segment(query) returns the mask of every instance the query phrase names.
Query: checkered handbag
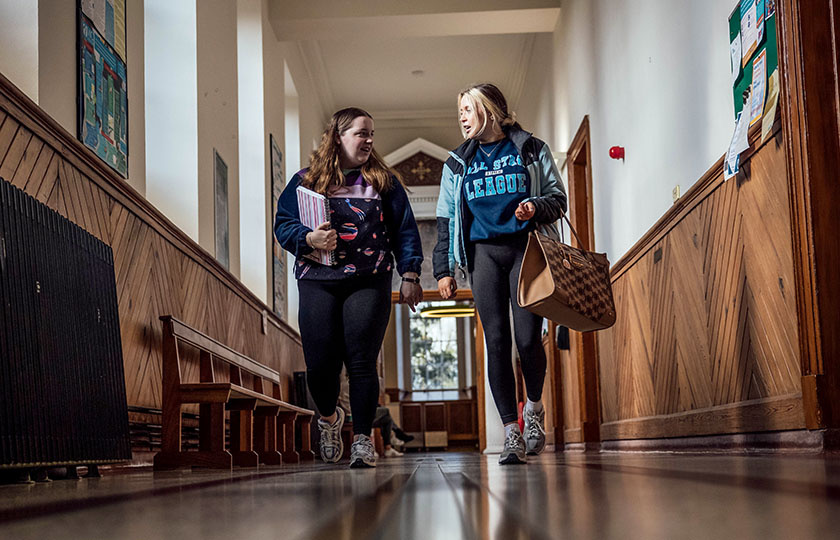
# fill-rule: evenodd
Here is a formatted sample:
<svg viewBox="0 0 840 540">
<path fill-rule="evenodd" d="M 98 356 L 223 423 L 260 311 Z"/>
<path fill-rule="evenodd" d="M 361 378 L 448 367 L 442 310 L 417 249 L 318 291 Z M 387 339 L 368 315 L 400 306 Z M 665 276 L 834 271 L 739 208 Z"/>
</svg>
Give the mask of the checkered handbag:
<svg viewBox="0 0 840 540">
<path fill-rule="evenodd" d="M 616 322 L 616 314 L 612 292 L 608 260 L 605 254 L 591 252 L 571 246 L 540 232 L 532 231 L 529 236 L 518 279 L 518 302 L 521 307 L 571 329 L 583 332 L 608 328 Z M 580 244 L 577 234 L 565 214 L 563 217 Z"/>
</svg>

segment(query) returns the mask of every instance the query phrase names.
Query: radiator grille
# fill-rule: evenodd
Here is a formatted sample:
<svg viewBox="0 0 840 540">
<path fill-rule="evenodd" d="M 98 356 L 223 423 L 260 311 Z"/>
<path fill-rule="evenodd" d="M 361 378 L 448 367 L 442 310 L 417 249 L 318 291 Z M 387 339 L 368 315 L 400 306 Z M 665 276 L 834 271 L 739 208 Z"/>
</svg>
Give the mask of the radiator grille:
<svg viewBox="0 0 840 540">
<path fill-rule="evenodd" d="M 71 464 L 94 464 L 130 459 L 128 418 L 112 249 L 68 220 L 0 178 L 0 370 L 0 468 Z"/>
</svg>

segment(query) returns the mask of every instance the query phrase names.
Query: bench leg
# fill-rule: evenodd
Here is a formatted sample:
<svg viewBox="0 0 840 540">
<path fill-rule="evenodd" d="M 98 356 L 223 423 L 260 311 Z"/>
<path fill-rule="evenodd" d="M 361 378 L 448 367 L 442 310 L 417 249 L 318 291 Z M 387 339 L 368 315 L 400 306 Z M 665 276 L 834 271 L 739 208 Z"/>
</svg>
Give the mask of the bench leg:
<svg viewBox="0 0 840 540">
<path fill-rule="evenodd" d="M 225 426 L 224 403 L 200 404 L 199 429 L 199 452 L 187 452 L 181 451 L 181 439 L 180 435 L 181 425 L 180 403 L 177 408 L 177 415 L 174 406 L 164 412 L 163 417 L 162 451 L 154 456 L 154 470 L 168 470 L 186 467 L 203 467 L 221 469 L 232 469 L 232 456 L 224 447 Z"/>
<path fill-rule="evenodd" d="M 268 465 L 282 465 L 282 454 L 278 451 L 277 440 L 277 412 L 273 411 L 262 415 L 258 407 L 254 417 L 254 449 L 259 456 L 260 463 Z"/>
<path fill-rule="evenodd" d="M 294 436 L 294 424 L 297 413 L 293 412 L 286 412 L 284 411 L 279 413 L 277 417 L 278 429 L 278 441 L 282 439 L 282 457 L 284 463 L 299 463 L 300 459 L 299 454 L 295 451 Z"/>
<path fill-rule="evenodd" d="M 299 457 L 302 462 L 307 462 L 314 461 L 315 454 L 312 452 L 311 447 L 310 431 L 311 427 L 310 424 L 313 417 L 310 415 L 305 415 L 299 414 L 296 419 L 296 424 L 300 432 L 300 444 Z"/>
<path fill-rule="evenodd" d="M 259 456 L 253 449 L 253 410 L 230 410 L 230 439 L 231 453 L 233 457 L 233 464 L 242 467 L 258 467 L 259 461 Z"/>
<path fill-rule="evenodd" d="M 220 452 L 225 450 L 225 412 L 223 403 L 208 403 L 199 405 L 199 450 L 203 452 Z"/>
</svg>

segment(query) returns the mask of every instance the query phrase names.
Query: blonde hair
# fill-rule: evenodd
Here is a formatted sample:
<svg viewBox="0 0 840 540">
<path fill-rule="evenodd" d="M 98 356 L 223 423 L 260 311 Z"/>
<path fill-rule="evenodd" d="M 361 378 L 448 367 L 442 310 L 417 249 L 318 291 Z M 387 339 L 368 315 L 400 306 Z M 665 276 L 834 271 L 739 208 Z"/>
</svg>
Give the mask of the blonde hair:
<svg viewBox="0 0 840 540">
<path fill-rule="evenodd" d="M 515 113 L 509 112 L 506 99 L 500 90 L 491 83 L 483 83 L 474 85 L 463 90 L 459 93 L 457 103 L 460 109 L 462 98 L 466 98 L 467 103 L 483 116 L 483 122 L 480 130 L 475 133 L 475 137 L 480 136 L 486 128 L 490 116 L 502 127 L 517 125 Z M 459 124 L 463 138 L 468 139 L 463 124 Z"/>
<path fill-rule="evenodd" d="M 320 143 L 310 156 L 310 166 L 301 182 L 303 186 L 324 195 L 332 188 L 338 188 L 344 185 L 345 178 L 340 165 L 340 147 L 336 139 L 348 130 L 355 119 L 362 116 L 373 119 L 369 113 L 359 108 L 349 107 L 335 112 L 322 135 Z M 386 165 L 373 147 L 369 158 L 361 167 L 362 177 L 379 193 L 388 192 L 393 186 L 393 177 L 401 181 L 398 175 Z"/>
</svg>

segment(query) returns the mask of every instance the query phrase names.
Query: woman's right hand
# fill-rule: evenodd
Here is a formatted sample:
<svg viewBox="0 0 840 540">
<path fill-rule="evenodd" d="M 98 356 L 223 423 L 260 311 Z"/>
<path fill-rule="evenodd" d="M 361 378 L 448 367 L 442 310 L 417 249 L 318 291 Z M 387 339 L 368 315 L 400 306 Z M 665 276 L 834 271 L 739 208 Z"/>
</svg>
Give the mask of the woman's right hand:
<svg viewBox="0 0 840 540">
<path fill-rule="evenodd" d="M 444 277 L 438 280 L 438 290 L 440 295 L 442 299 L 447 300 L 454 297 L 457 290 L 457 285 L 455 279 L 452 277 Z"/>
<path fill-rule="evenodd" d="M 330 228 L 332 223 L 328 222 L 324 222 L 311 232 L 307 233 L 306 240 L 311 247 L 322 250 L 332 250 L 336 248 L 337 244 L 337 234 L 335 230 Z"/>
</svg>

